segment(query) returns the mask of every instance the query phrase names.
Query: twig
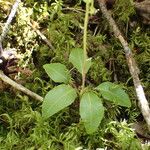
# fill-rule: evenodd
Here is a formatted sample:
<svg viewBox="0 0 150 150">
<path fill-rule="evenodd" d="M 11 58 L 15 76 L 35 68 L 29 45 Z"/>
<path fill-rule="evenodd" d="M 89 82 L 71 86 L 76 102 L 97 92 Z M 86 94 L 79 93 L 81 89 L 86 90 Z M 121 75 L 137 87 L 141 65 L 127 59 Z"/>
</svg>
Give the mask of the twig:
<svg viewBox="0 0 150 150">
<path fill-rule="evenodd" d="M 33 29 L 36 33 L 39 37 L 40 36 L 43 41 L 53 50 L 54 50 L 54 48 L 51 43 L 46 37 L 45 35 L 40 32 L 40 30 L 36 29 L 37 28 L 33 26 L 35 25 L 33 25 L 29 22 L 28 21 L 28 25 L 33 28 Z"/>
<path fill-rule="evenodd" d="M 135 2 L 134 4 L 137 11 L 140 11 L 144 13 L 150 14 L 150 7 L 149 9 L 150 5 L 150 1 L 148 0 L 143 0 L 145 1 L 138 3 L 140 2 Z M 147 7 L 146 8 L 146 6 L 147 6 Z"/>
<path fill-rule="evenodd" d="M 149 132 L 150 130 L 150 110 L 148 102 L 145 96 L 145 94 L 142 86 L 138 75 L 138 71 L 137 66 L 133 57 L 131 50 L 128 45 L 127 41 L 125 41 L 125 40 L 117 26 L 115 22 L 111 16 L 110 12 L 108 12 L 105 4 L 105 0 L 98 0 L 99 5 L 102 12 L 105 17 L 109 23 L 109 24 L 113 31 L 115 35 L 115 37 L 119 39 L 124 49 L 126 58 L 128 65 L 131 76 L 132 76 L 135 89 L 141 111 L 146 122 L 148 126 Z"/>
<path fill-rule="evenodd" d="M 2 47 L 2 43 L 8 32 L 10 27 L 10 25 L 17 11 L 17 9 L 19 5 L 19 3 L 22 1 L 20 0 L 16 0 L 15 3 L 14 3 L 8 18 L 2 31 L 2 34 L 0 36 L 0 57 L 2 55 L 4 51 Z"/>
<path fill-rule="evenodd" d="M 43 101 L 43 98 L 35 93 L 29 90 L 23 86 L 17 83 L 8 77 L 0 70 L 0 78 L 5 82 L 9 84 L 18 90 L 21 91 L 26 94 L 37 100 L 41 102 Z M 1 35 L 0 38 L 0 56 L 3 52 L 2 46 L 2 42 L 6 36 L 6 35 L 8 31 L 13 18 L 14 18 L 15 15 L 20 2 L 22 1 L 20 0 L 16 0 L 12 8 L 9 16 L 6 22 Z"/>
<path fill-rule="evenodd" d="M 37 94 L 29 90 L 23 86 L 17 83 L 8 77 L 1 71 L 0 72 L 0 77 L 3 81 L 7 83 L 16 89 L 23 92 L 24 93 L 39 101 L 42 102 L 43 100 L 43 98 Z"/>
<path fill-rule="evenodd" d="M 4 38 L 5 38 L 8 31 L 11 23 L 15 15 L 20 2 L 22 1 L 20 0 L 16 0 L 15 3 L 14 3 L 8 18 L 3 29 L 2 33 L 0 37 L 0 42 L 1 44 Z"/>
<path fill-rule="evenodd" d="M 77 13 L 81 13 L 81 12 L 85 13 L 85 10 L 76 8 L 68 7 L 64 8 L 61 9 L 63 10 L 69 10 L 73 11 Z"/>
</svg>

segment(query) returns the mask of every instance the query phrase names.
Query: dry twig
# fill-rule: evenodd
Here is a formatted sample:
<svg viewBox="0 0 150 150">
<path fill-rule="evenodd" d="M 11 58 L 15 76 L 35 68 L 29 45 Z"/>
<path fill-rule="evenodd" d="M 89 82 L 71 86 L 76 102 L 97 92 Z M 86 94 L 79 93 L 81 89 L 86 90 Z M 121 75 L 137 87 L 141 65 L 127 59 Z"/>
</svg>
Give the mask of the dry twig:
<svg viewBox="0 0 150 150">
<path fill-rule="evenodd" d="M 19 5 L 19 3 L 22 1 L 20 0 L 16 0 L 15 3 L 14 3 L 8 18 L 3 29 L 2 33 L 0 37 L 0 42 L 1 44 L 6 36 L 6 34 L 7 34 L 11 23 L 17 11 L 17 9 Z"/>
<path fill-rule="evenodd" d="M 123 46 L 126 58 L 130 73 L 133 79 L 135 89 L 141 111 L 146 122 L 148 126 L 149 132 L 150 130 L 150 110 L 148 102 L 145 96 L 145 94 L 142 86 L 138 75 L 138 71 L 137 66 L 133 57 L 131 50 L 128 45 L 127 41 L 125 40 L 117 26 L 110 13 L 111 12 L 108 12 L 105 4 L 105 0 L 97 0 L 99 4 L 101 10 L 103 14 L 107 20 L 114 33 L 116 38 L 118 38 L 122 45 Z"/>
<path fill-rule="evenodd" d="M 53 50 L 54 50 L 54 48 L 52 44 L 51 45 L 51 41 L 48 40 L 44 34 L 40 32 L 41 31 L 37 29 L 36 26 L 35 26 L 29 22 L 28 25 L 33 28 L 34 32 L 35 31 L 38 36 L 40 36 L 43 41 Z M 33 21 L 32 21 L 35 25 L 37 23 Z"/>
<path fill-rule="evenodd" d="M 0 70 L 0 78 L 5 82 L 9 84 L 13 87 L 20 91 L 21 91 L 26 94 L 37 100 L 41 102 L 43 101 L 43 98 L 35 93 L 29 90 L 23 86 L 17 83 L 8 77 L 3 73 L 4 72 Z M 15 15 L 20 2 L 22 1 L 20 0 L 16 0 L 12 7 L 11 12 L 6 22 L 1 35 L 0 36 L 0 55 L 2 55 L 4 53 L 2 47 L 2 42 L 6 36 L 7 33 L 9 29 L 11 23 Z"/>
<path fill-rule="evenodd" d="M 37 94 L 29 90 L 23 86 L 17 83 L 8 77 L 1 71 L 0 72 L 0 77 L 3 81 L 7 83 L 16 89 L 23 92 L 24 93 L 39 101 L 42 102 L 43 100 L 43 98 Z"/>
</svg>

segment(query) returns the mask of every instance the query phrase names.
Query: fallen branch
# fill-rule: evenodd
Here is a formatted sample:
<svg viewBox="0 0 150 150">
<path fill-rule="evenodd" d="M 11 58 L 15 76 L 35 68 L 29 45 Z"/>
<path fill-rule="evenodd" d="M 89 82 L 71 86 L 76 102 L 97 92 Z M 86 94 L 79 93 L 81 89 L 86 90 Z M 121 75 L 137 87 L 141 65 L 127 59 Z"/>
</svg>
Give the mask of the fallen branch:
<svg viewBox="0 0 150 150">
<path fill-rule="evenodd" d="M 33 28 L 33 29 L 36 33 L 39 37 L 40 36 L 43 41 L 53 50 L 54 50 L 54 48 L 51 43 L 46 37 L 43 33 L 39 32 L 41 31 L 37 29 L 36 26 L 35 26 L 29 22 L 28 21 L 28 25 Z M 33 21 L 35 24 L 37 23 Z"/>
<path fill-rule="evenodd" d="M 3 73 L 4 72 L 0 70 L 0 78 L 5 82 L 9 84 L 18 90 L 21 91 L 26 94 L 37 100 L 41 102 L 43 101 L 43 98 L 35 93 L 29 90 L 23 86 L 17 83 L 8 77 Z M 2 43 L 4 39 L 5 38 L 8 31 L 11 23 L 15 15 L 20 2 L 22 1 L 20 0 L 16 0 L 15 3 L 14 3 L 9 16 L 6 22 L 1 35 L 0 36 L 0 55 L 2 55 L 3 54 Z"/>
<path fill-rule="evenodd" d="M 14 3 L 8 18 L 3 29 L 2 33 L 0 37 L 0 42 L 1 44 L 6 36 L 6 34 L 7 34 L 11 23 L 17 11 L 17 9 L 19 5 L 19 3 L 22 1 L 20 0 L 16 0 L 15 3 Z"/>
<path fill-rule="evenodd" d="M 146 122 L 148 126 L 149 132 L 150 130 L 150 110 L 148 102 L 145 96 L 145 94 L 139 78 L 138 73 L 138 69 L 132 54 L 131 50 L 128 45 L 127 41 L 125 41 L 125 40 L 117 26 L 110 13 L 111 12 L 108 12 L 105 4 L 105 0 L 97 0 L 99 4 L 101 10 L 103 14 L 107 20 L 114 33 L 116 38 L 118 38 L 122 45 L 123 46 L 126 58 L 130 73 L 133 79 L 134 86 L 136 91 L 136 93 L 138 100 L 141 111 Z"/>
<path fill-rule="evenodd" d="M 14 18 L 17 11 L 17 9 L 19 5 L 19 2 L 20 4 L 21 0 L 16 0 L 12 7 L 11 11 L 5 24 L 2 30 L 2 34 L 0 36 L 0 56 L 3 55 L 4 49 L 3 51 L 2 44 L 2 43 L 8 32 L 10 27 L 10 25 L 13 19 Z"/>
<path fill-rule="evenodd" d="M 8 77 L 1 71 L 0 72 L 0 77 L 3 81 L 7 83 L 16 89 L 20 91 L 21 91 L 27 95 L 28 95 L 37 100 L 41 102 L 43 101 L 43 98 L 37 94 L 29 90 L 23 86 L 17 83 Z"/>
</svg>

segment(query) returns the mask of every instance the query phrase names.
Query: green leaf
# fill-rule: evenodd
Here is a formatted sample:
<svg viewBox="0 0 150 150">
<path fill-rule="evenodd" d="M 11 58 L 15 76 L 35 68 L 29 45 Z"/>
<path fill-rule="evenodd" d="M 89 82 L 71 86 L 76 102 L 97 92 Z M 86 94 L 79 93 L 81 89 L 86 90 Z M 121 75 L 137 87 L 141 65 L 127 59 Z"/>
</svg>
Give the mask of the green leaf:
<svg viewBox="0 0 150 150">
<path fill-rule="evenodd" d="M 83 66 L 84 62 L 84 58 L 83 49 L 79 48 L 75 48 L 77 49 L 73 49 L 70 54 L 69 60 L 80 73 L 83 74 L 83 68 L 84 70 Z M 86 61 L 85 68 L 85 73 L 87 73 L 91 65 L 91 59 L 87 59 Z"/>
<path fill-rule="evenodd" d="M 42 107 L 42 116 L 46 119 L 53 115 L 59 111 L 63 109 L 73 103 L 75 99 L 77 96 L 75 89 L 74 90 L 71 86 L 62 84 L 63 85 L 60 85 L 54 88 L 46 94 L 46 95 L 43 102 Z"/>
<path fill-rule="evenodd" d="M 80 115 L 82 120 L 83 120 L 85 128 L 88 134 L 91 134 L 96 131 L 104 115 L 104 108 L 102 104 L 101 99 L 93 92 L 86 92 L 88 93 L 84 93 L 81 98 L 80 107 Z"/>
<path fill-rule="evenodd" d="M 63 82 L 64 83 L 68 83 L 71 78 L 71 76 L 65 65 L 64 65 L 60 63 L 53 63 L 49 64 L 45 64 L 43 67 L 48 75 L 53 81 L 61 83 Z"/>
<path fill-rule="evenodd" d="M 115 84 L 110 82 L 105 82 L 101 84 L 96 88 L 96 89 L 100 91 L 104 99 L 111 101 L 117 105 L 128 107 L 131 107 L 131 103 L 129 97 L 122 88 Z"/>
</svg>

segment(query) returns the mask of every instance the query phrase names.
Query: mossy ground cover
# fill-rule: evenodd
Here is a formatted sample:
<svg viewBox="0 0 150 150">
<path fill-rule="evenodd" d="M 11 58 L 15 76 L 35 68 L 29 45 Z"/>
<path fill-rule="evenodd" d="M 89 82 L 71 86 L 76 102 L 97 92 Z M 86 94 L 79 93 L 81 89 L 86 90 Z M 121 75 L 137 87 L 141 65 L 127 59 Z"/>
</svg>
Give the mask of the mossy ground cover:
<svg viewBox="0 0 150 150">
<path fill-rule="evenodd" d="M 132 104 L 131 108 L 126 108 L 112 104 L 107 101 L 102 102 L 107 110 L 101 123 L 97 131 L 91 135 L 87 134 L 83 125 L 80 121 L 79 108 L 79 102 L 75 101 L 72 105 L 62 110 L 45 121 L 42 117 L 41 113 L 41 103 L 17 91 L 1 82 L 0 93 L 0 149 L 5 150 L 63 150 L 74 150 L 78 148 L 91 150 L 96 148 L 121 149 L 125 150 L 130 149 L 141 150 L 141 142 L 132 128 L 131 124 L 143 120 L 141 113 L 138 107 L 137 100 L 132 80 L 127 65 L 122 47 L 118 40 L 114 37 L 106 21 L 102 16 L 100 12 L 89 16 L 87 36 L 87 51 L 88 57 L 92 58 L 92 65 L 87 74 L 85 85 L 89 87 L 97 86 L 105 81 L 114 82 L 121 85 L 128 94 Z M 12 24 L 8 34 L 3 44 L 3 48 L 15 48 L 21 57 L 17 66 L 23 70 L 17 73 L 15 80 L 36 93 L 44 97 L 48 91 L 58 84 L 50 80 L 43 68 L 43 65 L 56 62 L 66 65 L 70 72 L 75 83 L 75 87 L 80 88 L 81 82 L 81 76 L 68 60 L 72 49 L 83 47 L 83 36 L 85 8 L 85 3 L 79 0 L 73 1 L 63 0 L 54 1 L 46 0 L 28 0 L 21 3 L 19 7 L 18 12 Z M 132 5 L 121 0 L 112 8 L 112 13 L 119 27 L 126 37 L 132 50 L 140 71 L 140 78 L 144 87 L 145 93 L 149 100 L 150 94 L 150 32 L 148 27 L 137 20 L 134 26 L 130 25 L 133 23 L 132 19 L 136 14 Z M 1 30 L 8 16 L 13 2 L 7 1 L 0 1 L 0 10 Z M 37 29 L 47 37 L 55 49 L 50 48 L 35 31 L 33 28 Z M 33 27 L 29 26 L 29 21 Z M 125 10 L 121 8 L 126 8 Z"/>
</svg>

